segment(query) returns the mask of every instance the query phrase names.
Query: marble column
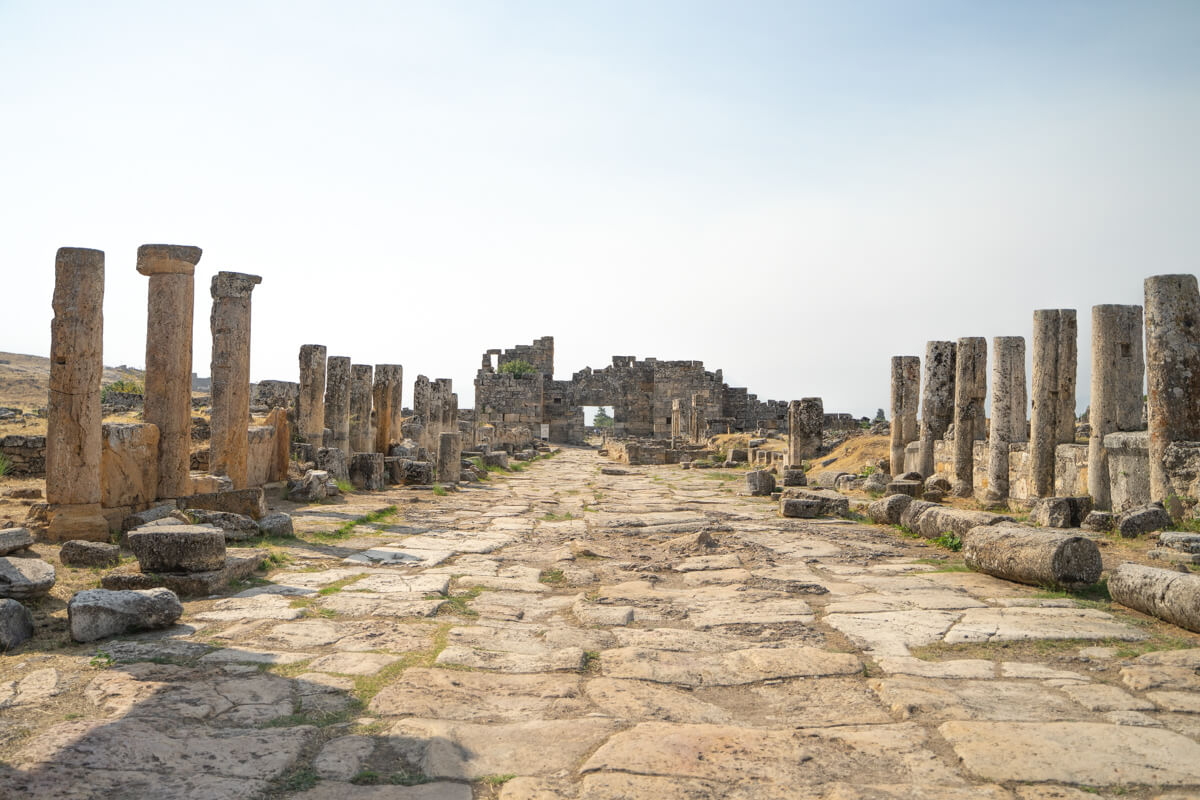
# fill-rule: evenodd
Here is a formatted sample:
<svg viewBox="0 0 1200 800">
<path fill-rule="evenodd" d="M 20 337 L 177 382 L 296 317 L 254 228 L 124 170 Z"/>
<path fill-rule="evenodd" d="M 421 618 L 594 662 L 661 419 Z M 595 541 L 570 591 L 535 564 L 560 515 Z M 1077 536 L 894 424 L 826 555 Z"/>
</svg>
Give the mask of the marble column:
<svg viewBox="0 0 1200 800">
<path fill-rule="evenodd" d="M 1143 384 L 1144 378 L 1142 307 L 1137 305 L 1097 305 L 1092 308 L 1092 362 L 1089 416 L 1090 433 L 1088 463 L 1088 487 L 1095 509 L 1112 510 L 1112 486 L 1107 449 L 1104 444 L 1104 437 L 1111 433 L 1141 430 Z"/>
<path fill-rule="evenodd" d="M 991 419 L 989 437 L 988 485 L 984 497 L 985 502 L 993 504 L 1006 502 L 1009 494 L 1010 444 L 1026 441 L 1025 405 L 1027 401 L 1025 370 L 1025 339 L 1019 337 L 995 337 L 993 341 L 992 392 Z"/>
<path fill-rule="evenodd" d="M 219 272 L 212 278 L 211 291 L 213 301 L 210 324 L 213 339 L 211 360 L 212 408 L 210 427 L 210 473 L 229 477 L 235 489 L 247 488 L 248 428 L 250 419 L 249 408 L 251 313 L 251 292 L 262 280 L 260 276 L 231 272 Z"/>
<path fill-rule="evenodd" d="M 929 341 L 927 345 L 919 438 L 920 444 L 918 470 L 926 479 L 935 473 L 935 457 L 934 446 L 936 441 L 943 438 L 953 420 L 955 389 L 955 343 L 948 341 Z"/>
<path fill-rule="evenodd" d="M 1175 495 L 1166 466 L 1167 449 L 1175 441 L 1200 442 L 1200 294 L 1194 274 L 1155 275 L 1145 279 L 1145 324 L 1149 441 L 1150 499 L 1165 502 L 1172 517 L 1179 518 L 1183 509 Z"/>
<path fill-rule="evenodd" d="M 331 433 L 330 441 L 326 443 L 327 447 L 340 449 L 345 455 L 348 464 L 350 452 L 350 404 L 351 382 L 351 358 L 342 356 L 330 356 L 327 361 L 327 368 L 324 404 L 324 425 Z"/>
<path fill-rule="evenodd" d="M 1058 444 L 1071 443 L 1075 441 L 1075 395 L 1077 356 L 1077 322 L 1075 309 L 1043 309 L 1034 312 L 1032 368 L 1032 403 L 1030 445 L 1031 467 L 1031 489 L 1034 497 L 1054 496 L 1055 453 Z"/>
<path fill-rule="evenodd" d="M 325 427 L 325 400 L 327 348 L 322 345 L 308 344 L 301 346 L 299 353 L 299 389 L 297 419 L 297 425 L 301 438 L 315 449 L 323 448 L 323 435 Z"/>
<path fill-rule="evenodd" d="M 974 443 L 986 438 L 984 407 L 987 395 L 987 343 L 984 337 L 965 337 L 958 340 L 956 350 L 955 402 L 954 409 L 954 471 L 953 494 L 959 497 L 972 497 L 974 492 Z"/>
<path fill-rule="evenodd" d="M 159 433 L 157 498 L 177 498 L 192 494 L 190 471 L 192 339 L 194 304 L 194 271 L 202 253 L 200 247 L 150 244 L 138 247 L 136 271 L 149 277 L 144 400 L 144 420 L 157 426 Z"/>
<path fill-rule="evenodd" d="M 374 439 L 372 435 L 371 417 L 373 369 L 371 365 L 353 364 L 351 367 L 349 432 L 351 452 L 356 453 L 367 453 L 374 452 Z"/>
<path fill-rule="evenodd" d="M 906 445 L 919 439 L 918 415 L 920 400 L 920 358 L 916 356 L 893 356 L 891 360 L 891 389 L 890 393 L 891 431 L 890 471 L 893 476 L 897 476 L 905 472 L 905 455 Z"/>
<path fill-rule="evenodd" d="M 102 419 L 101 402 L 104 272 L 104 252 L 81 248 L 60 248 L 56 254 L 49 387 L 47 413 L 46 462 L 47 538 L 54 542 L 75 539 L 108 541 L 108 525 L 101 511 L 101 481 Z"/>
</svg>

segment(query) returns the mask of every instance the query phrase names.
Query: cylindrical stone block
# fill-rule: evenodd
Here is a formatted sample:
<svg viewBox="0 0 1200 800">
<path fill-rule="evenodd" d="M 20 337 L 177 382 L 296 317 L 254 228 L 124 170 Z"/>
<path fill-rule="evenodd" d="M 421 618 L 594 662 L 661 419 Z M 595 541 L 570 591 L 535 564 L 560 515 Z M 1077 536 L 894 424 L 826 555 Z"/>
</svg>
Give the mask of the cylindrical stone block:
<svg viewBox="0 0 1200 800">
<path fill-rule="evenodd" d="M 974 442 L 985 438 L 983 410 L 987 394 L 987 343 L 984 337 L 965 337 L 958 340 L 956 350 L 955 404 L 954 409 L 954 472 L 953 493 L 960 497 L 971 497 L 974 490 Z"/>
<path fill-rule="evenodd" d="M 823 399 L 815 396 L 791 401 L 788 408 L 788 465 L 799 469 L 804 460 L 814 458 L 819 454 L 822 443 L 822 433 L 824 425 Z"/>
<path fill-rule="evenodd" d="M 1111 480 L 1107 450 L 1104 445 L 1104 437 L 1110 433 L 1140 430 L 1141 424 L 1142 392 L 1144 377 L 1142 326 L 1142 307 L 1135 305 L 1097 305 L 1092 308 L 1092 352 L 1091 397 L 1089 413 L 1090 432 L 1088 463 L 1088 487 L 1095 509 L 1112 511 Z"/>
<path fill-rule="evenodd" d="M 1125 606 L 1158 618 L 1193 632 L 1200 632 L 1200 576 L 1128 562 L 1124 562 L 1111 572 L 1108 582 L 1108 588 L 1113 600 Z"/>
<path fill-rule="evenodd" d="M 402 367 L 398 365 L 382 364 L 375 366 L 372 395 L 375 417 L 375 452 L 387 454 L 390 443 L 399 441 L 400 435 L 397 408 L 400 397 L 398 389 L 402 381 Z"/>
<path fill-rule="evenodd" d="M 956 344 L 949 341 L 931 341 L 927 343 L 920 427 L 920 445 L 918 470 L 924 478 L 933 475 L 935 470 L 934 443 L 945 435 L 953 420 L 954 412 L 956 357 Z"/>
<path fill-rule="evenodd" d="M 374 439 L 371 432 L 372 383 L 373 370 L 372 365 L 354 364 L 351 368 L 350 397 L 350 411 L 349 426 L 351 451 L 355 453 L 369 453 L 374 451 Z"/>
<path fill-rule="evenodd" d="M 1093 584 L 1101 577 L 1102 561 L 1097 544 L 1086 537 L 1061 534 L 1049 530 L 1009 524 L 995 524 L 972 528 L 963 539 L 962 552 L 966 566 L 1004 579 L 1037 586 L 1061 586 L 1067 588 L 1079 588 Z"/>
<path fill-rule="evenodd" d="M 1025 419 L 1024 412 L 1026 400 L 1025 365 L 1025 341 L 1023 337 L 994 337 L 993 343 L 992 389 L 991 418 L 989 437 L 986 502 L 997 503 L 1006 500 L 1009 492 L 1009 456 L 1011 443 L 1025 441 Z"/>
<path fill-rule="evenodd" d="M 441 484 L 457 484 L 460 478 L 461 464 L 461 441 L 460 434 L 452 432 L 442 432 L 439 437 L 437 450 L 436 479 Z"/>
<path fill-rule="evenodd" d="M 212 408 L 210 427 L 210 473 L 229 477 L 235 490 L 247 487 L 251 313 L 251 292 L 262 280 L 260 276 L 230 272 L 219 272 L 212 278 L 211 293 L 213 300 L 210 323 L 213 340 L 211 360 Z"/>
<path fill-rule="evenodd" d="M 1075 437 L 1075 396 L 1077 353 L 1077 322 L 1075 309 L 1044 309 L 1034 311 L 1032 369 L 1032 403 L 1030 445 L 1032 493 L 1038 497 L 1054 496 L 1055 451 L 1058 444 L 1073 442 Z"/>
<path fill-rule="evenodd" d="M 300 384 L 298 400 L 297 425 L 301 438 L 315 448 L 322 448 L 325 423 L 325 395 L 327 349 L 324 345 L 302 345 L 299 352 L 299 370 Z"/>
<path fill-rule="evenodd" d="M 76 539 L 107 540 L 108 526 L 100 512 L 101 490 L 102 417 L 101 402 L 104 272 L 104 252 L 81 248 L 60 248 L 56 254 L 49 386 L 46 447 L 46 499 L 50 505 L 48 537 L 57 541 Z"/>
<path fill-rule="evenodd" d="M 325 427 L 331 431 L 331 440 L 326 446 L 341 450 L 348 460 L 350 452 L 350 406 L 351 384 L 351 361 L 350 357 L 330 356 L 327 361 L 326 387 L 324 400 L 325 408 Z"/>
<path fill-rule="evenodd" d="M 893 356 L 891 360 L 891 388 L 890 392 L 891 418 L 891 441 L 890 474 L 898 475 L 904 472 L 905 449 L 908 444 L 919 439 L 918 417 L 920 394 L 920 358 L 916 356 Z"/>
<path fill-rule="evenodd" d="M 1145 322 L 1149 441 L 1150 499 L 1164 502 L 1172 516 L 1178 518 L 1182 510 L 1174 495 L 1165 465 L 1165 455 L 1168 445 L 1176 441 L 1200 441 L 1200 297 L 1195 276 L 1187 274 L 1151 276 L 1145 280 Z"/>
<path fill-rule="evenodd" d="M 178 498 L 192 493 L 190 473 L 192 337 L 194 302 L 194 270 L 203 252 L 198 247 L 170 245 L 142 245 L 137 252 L 137 272 L 149 277 L 144 398 L 144 420 L 159 427 L 157 498 Z"/>
</svg>

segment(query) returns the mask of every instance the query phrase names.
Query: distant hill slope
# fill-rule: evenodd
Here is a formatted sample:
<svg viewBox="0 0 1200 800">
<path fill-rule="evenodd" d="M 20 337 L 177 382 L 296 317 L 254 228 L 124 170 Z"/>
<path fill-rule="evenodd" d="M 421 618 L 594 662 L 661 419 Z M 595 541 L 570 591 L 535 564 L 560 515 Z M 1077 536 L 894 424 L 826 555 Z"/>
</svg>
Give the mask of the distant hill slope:
<svg viewBox="0 0 1200 800">
<path fill-rule="evenodd" d="M 27 411 L 46 406 L 49 381 L 50 360 L 46 357 L 0 352 L 0 406 L 15 407 Z M 144 381 L 144 370 L 106 366 L 102 381 L 105 385 L 124 378 L 140 382 Z"/>
</svg>

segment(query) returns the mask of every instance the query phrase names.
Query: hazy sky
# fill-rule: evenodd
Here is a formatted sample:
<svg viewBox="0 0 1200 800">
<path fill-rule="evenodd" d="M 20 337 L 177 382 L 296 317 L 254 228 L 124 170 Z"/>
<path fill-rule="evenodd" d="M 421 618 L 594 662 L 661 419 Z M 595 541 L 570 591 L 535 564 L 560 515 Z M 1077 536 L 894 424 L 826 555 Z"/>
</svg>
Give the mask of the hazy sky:
<svg viewBox="0 0 1200 800">
<path fill-rule="evenodd" d="M 144 364 L 146 280 L 133 269 L 139 243 L 198 244 L 194 370 L 209 374 L 208 280 L 222 268 L 262 275 L 253 299 L 252 377 L 296 380 L 298 346 L 318 342 L 361 363 L 402 362 L 408 402 L 416 374 L 452 377 L 463 407 L 473 405 L 472 379 L 484 350 L 555 335 L 557 377 L 609 363 L 613 354 L 699 360 L 765 399 L 823 395 L 827 410 L 870 414 L 887 403 L 890 355 L 923 353 L 927 339 L 1030 334 L 1034 308 L 1080 309 L 1080 409 L 1087 401 L 1091 305 L 1141 302 L 1145 275 L 1198 270 L 1200 243 L 1200 2 L 1144 0 L 793 2 L 569 2 L 61 2 L 0 0 L 0 350 L 48 354 L 54 250 L 67 244 L 106 250 L 105 363 Z"/>
</svg>

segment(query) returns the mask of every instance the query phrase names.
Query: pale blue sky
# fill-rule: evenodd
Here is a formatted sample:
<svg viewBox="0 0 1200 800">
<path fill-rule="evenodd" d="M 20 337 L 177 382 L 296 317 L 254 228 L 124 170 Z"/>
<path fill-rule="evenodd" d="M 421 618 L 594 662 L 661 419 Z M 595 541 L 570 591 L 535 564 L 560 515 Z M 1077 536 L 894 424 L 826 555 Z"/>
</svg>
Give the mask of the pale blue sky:
<svg viewBox="0 0 1200 800">
<path fill-rule="evenodd" d="M 1140 302 L 1145 275 L 1196 270 L 1200 253 L 1200 2 L 768 2 L 82 3 L 0 1 L 0 259 L 6 288 L 0 350 L 47 353 L 54 250 L 68 244 L 107 251 L 105 363 L 144 363 L 145 279 L 134 271 L 136 247 L 149 241 L 199 245 L 195 370 L 208 374 L 208 279 L 220 268 L 262 275 L 254 296 L 253 377 L 295 380 L 297 347 L 313 341 L 363 363 L 402 362 L 408 384 L 418 374 L 453 377 L 465 407 L 480 352 L 554 334 L 559 378 L 619 354 L 700 360 L 766 399 L 823 395 L 827 409 L 868 415 L 887 403 L 888 358 L 923 353 L 926 339 L 1029 334 L 1035 307 L 1074 307 L 1081 313 L 1081 407 L 1086 403 L 1091 304 Z"/>
</svg>

